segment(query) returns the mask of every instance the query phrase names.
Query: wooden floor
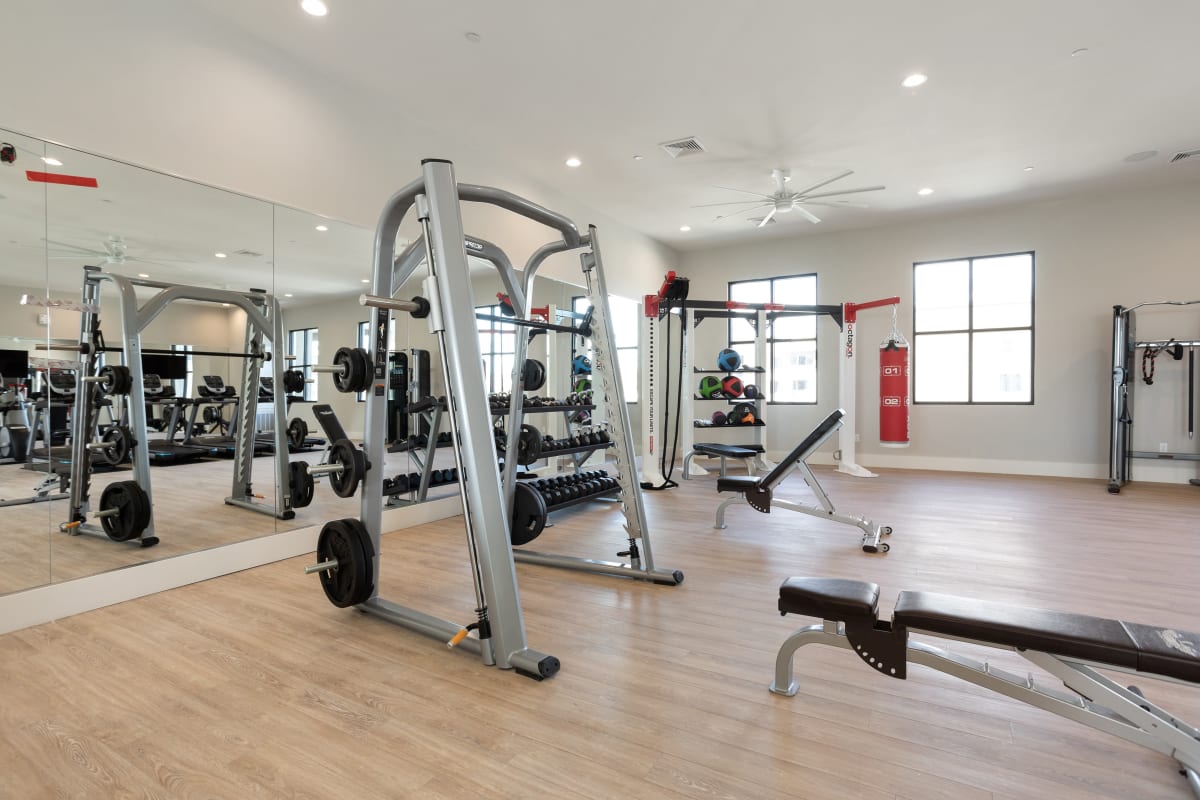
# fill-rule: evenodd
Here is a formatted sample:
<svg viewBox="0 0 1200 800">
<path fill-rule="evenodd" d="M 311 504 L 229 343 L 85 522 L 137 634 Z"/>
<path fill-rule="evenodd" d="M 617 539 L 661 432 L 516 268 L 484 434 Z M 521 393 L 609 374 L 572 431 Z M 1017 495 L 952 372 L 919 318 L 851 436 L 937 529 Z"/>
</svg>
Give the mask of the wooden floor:
<svg viewBox="0 0 1200 800">
<path fill-rule="evenodd" d="M 789 699 L 768 693 L 776 647 L 791 630 L 810 621 L 777 615 L 777 585 L 790 574 L 839 576 L 880 582 L 885 609 L 903 588 L 940 591 L 1191 629 L 1200 628 L 1200 488 L 1135 483 L 1113 497 L 1101 482 L 896 471 L 868 481 L 817 470 L 839 510 L 869 516 L 896 529 L 886 556 L 861 553 L 857 530 L 801 515 L 734 508 L 726 531 L 711 529 L 717 498 L 710 478 L 646 496 L 657 566 L 686 572 L 682 587 L 662 587 L 518 564 L 529 644 L 562 659 L 562 673 L 542 683 L 483 666 L 469 655 L 360 613 L 331 607 L 299 558 L 168 592 L 0 637 L 0 796 L 15 798 L 753 798 L 947 798 L 1190 798 L 1171 760 L 920 667 L 905 682 L 879 676 L 842 649 L 804 648 L 796 661 L 800 693 Z M 474 608 L 460 520 L 448 520 L 384 537 L 381 596 L 466 623 Z M 616 507 L 596 505 L 561 519 L 536 542 L 538 549 L 607 558 L 624 545 Z M 1200 721 L 1200 690 L 1140 680 L 1148 696 L 1192 722 Z M 779 494 L 806 500 L 806 488 L 794 477 Z M 1008 653 L 998 663 L 1018 667 L 1025 662 Z"/>
</svg>

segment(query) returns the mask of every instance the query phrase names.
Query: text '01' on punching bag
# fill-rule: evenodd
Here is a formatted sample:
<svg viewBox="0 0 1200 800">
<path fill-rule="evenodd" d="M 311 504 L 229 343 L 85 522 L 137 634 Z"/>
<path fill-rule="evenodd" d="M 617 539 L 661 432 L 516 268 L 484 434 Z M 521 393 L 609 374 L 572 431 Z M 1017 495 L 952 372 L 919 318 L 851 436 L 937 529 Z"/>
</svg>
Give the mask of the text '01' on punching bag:
<svg viewBox="0 0 1200 800">
<path fill-rule="evenodd" d="M 892 335 L 880 346 L 880 418 L 879 425 L 881 445 L 891 447 L 907 447 L 910 441 L 909 424 L 910 399 L 909 388 L 909 347 L 907 341 L 895 330 Z"/>
</svg>

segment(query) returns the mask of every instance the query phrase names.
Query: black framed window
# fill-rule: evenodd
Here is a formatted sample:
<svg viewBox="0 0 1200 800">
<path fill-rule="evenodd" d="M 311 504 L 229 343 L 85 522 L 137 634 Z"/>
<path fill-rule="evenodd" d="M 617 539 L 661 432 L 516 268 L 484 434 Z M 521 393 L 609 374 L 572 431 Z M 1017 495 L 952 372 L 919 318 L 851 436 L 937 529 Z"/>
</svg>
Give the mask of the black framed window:
<svg viewBox="0 0 1200 800">
<path fill-rule="evenodd" d="M 181 380 L 177 379 L 171 382 L 178 397 L 191 397 L 194 382 L 193 377 L 193 366 L 192 345 L 171 345 L 171 352 L 184 355 L 186 359 L 186 378 Z"/>
<path fill-rule="evenodd" d="M 515 358 L 516 327 L 511 323 L 487 319 L 477 319 L 477 329 L 485 376 L 485 382 L 490 393 L 511 392 L 513 363 Z M 500 305 L 477 307 L 476 312 L 495 317 L 501 316 Z"/>
<path fill-rule="evenodd" d="M 1034 252 L 1027 252 L 914 263 L 914 294 L 913 391 L 915 403 L 1010 404 L 1031 404 L 1033 400 L 1033 352 Z"/>
<path fill-rule="evenodd" d="M 767 364 L 756 365 L 754 317 L 733 318 L 729 319 L 729 346 L 740 353 L 745 367 L 766 367 L 767 402 L 774 404 L 816 404 L 817 397 L 817 316 L 813 315 L 779 316 L 768 323 L 768 330 L 764 332 Z M 753 280 L 728 282 L 728 300 L 758 304 L 816 305 L 818 275 L 811 273 Z M 697 355 L 695 366 L 704 369 L 717 369 L 715 352 L 709 360 Z M 741 375 L 744 383 L 758 383 L 753 374 Z"/>
<path fill-rule="evenodd" d="M 288 352 L 295 357 L 296 369 L 302 370 L 306 381 L 317 377 L 311 368 L 319 364 L 319 337 L 318 328 L 292 329 L 288 335 Z M 318 401 L 318 385 L 315 379 L 312 383 L 305 382 L 302 398 L 307 401 Z"/>
</svg>

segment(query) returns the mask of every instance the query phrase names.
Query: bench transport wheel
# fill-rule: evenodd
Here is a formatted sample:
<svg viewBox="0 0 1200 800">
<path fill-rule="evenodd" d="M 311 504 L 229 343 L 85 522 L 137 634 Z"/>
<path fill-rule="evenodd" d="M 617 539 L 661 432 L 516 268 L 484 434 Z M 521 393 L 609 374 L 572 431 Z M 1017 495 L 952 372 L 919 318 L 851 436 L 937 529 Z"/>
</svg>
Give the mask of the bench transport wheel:
<svg viewBox="0 0 1200 800">
<path fill-rule="evenodd" d="M 893 531 L 892 526 L 882 526 L 880 529 L 880 535 L 891 535 Z"/>
</svg>

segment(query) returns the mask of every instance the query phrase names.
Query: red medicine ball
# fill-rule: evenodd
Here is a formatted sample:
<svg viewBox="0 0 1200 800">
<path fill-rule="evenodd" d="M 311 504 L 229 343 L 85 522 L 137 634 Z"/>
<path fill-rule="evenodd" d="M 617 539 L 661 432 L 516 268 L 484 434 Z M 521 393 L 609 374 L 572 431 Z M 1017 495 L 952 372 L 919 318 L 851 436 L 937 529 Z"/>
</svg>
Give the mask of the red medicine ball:
<svg viewBox="0 0 1200 800">
<path fill-rule="evenodd" d="M 740 378 L 733 376 L 728 376 L 722 382 L 722 390 L 728 398 L 736 398 L 741 396 L 743 392 L 743 383 Z"/>
</svg>

